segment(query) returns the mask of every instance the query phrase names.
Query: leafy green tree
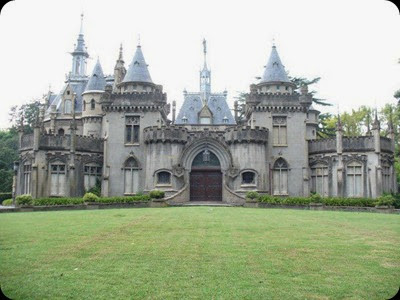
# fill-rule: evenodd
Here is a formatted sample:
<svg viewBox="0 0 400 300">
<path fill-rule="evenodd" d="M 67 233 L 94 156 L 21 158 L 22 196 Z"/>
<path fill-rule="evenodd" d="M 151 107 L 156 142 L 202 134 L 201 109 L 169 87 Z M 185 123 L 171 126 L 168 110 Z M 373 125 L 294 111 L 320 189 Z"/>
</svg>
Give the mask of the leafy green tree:
<svg viewBox="0 0 400 300">
<path fill-rule="evenodd" d="M 39 100 L 32 100 L 30 103 L 24 104 L 20 106 L 13 106 L 10 111 L 9 116 L 10 114 L 10 120 L 13 127 L 19 127 L 22 121 L 24 128 L 24 133 L 29 133 L 33 132 L 33 127 L 38 117 L 41 106 L 42 105 Z"/>
<path fill-rule="evenodd" d="M 13 165 L 14 161 L 18 160 L 18 132 L 14 129 L 10 129 L 8 130 L 0 131 L 0 192 L 11 192 L 12 188 L 13 169 Z"/>
<path fill-rule="evenodd" d="M 303 77 L 291 77 L 289 76 L 290 81 L 294 84 L 296 85 L 296 89 L 298 89 L 303 85 L 307 85 L 309 89 L 313 84 L 319 83 L 318 82 L 320 81 L 321 77 L 317 77 L 312 79 L 308 79 Z M 312 90 L 308 92 L 313 96 L 312 99 L 313 103 L 318 105 L 327 106 L 332 106 L 332 104 L 326 101 L 328 100 L 324 99 L 323 99 L 315 97 L 318 91 Z"/>
</svg>

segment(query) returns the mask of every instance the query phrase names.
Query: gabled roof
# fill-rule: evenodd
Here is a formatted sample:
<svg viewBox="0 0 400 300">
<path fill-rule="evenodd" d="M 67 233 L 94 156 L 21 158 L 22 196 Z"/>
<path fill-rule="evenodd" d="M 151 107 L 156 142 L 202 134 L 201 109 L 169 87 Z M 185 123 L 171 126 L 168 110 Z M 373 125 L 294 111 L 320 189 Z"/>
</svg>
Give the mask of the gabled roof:
<svg viewBox="0 0 400 300">
<path fill-rule="evenodd" d="M 129 82 L 142 82 L 153 83 L 148 70 L 140 45 L 138 45 L 135 54 L 126 74 L 122 82 L 124 83 Z"/>
<path fill-rule="evenodd" d="M 97 62 L 90 77 L 85 89 L 85 92 L 92 91 L 104 91 L 106 85 L 106 81 L 103 72 L 99 59 Z"/>
<path fill-rule="evenodd" d="M 275 45 L 272 48 L 268 63 L 265 67 L 264 73 L 262 78 L 259 83 L 276 82 L 286 82 L 290 83 L 290 81 L 285 70 L 284 66 L 281 61 Z"/>
</svg>

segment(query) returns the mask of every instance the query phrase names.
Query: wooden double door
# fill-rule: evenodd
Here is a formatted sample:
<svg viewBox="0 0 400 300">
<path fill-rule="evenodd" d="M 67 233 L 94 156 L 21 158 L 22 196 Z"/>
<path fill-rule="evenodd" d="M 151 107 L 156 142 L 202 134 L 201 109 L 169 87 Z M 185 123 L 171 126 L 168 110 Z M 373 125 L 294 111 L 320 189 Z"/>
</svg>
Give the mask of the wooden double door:
<svg viewBox="0 0 400 300">
<path fill-rule="evenodd" d="M 190 201 L 222 201 L 222 174 L 220 169 L 216 170 L 208 169 L 192 169 L 190 176 Z"/>
</svg>

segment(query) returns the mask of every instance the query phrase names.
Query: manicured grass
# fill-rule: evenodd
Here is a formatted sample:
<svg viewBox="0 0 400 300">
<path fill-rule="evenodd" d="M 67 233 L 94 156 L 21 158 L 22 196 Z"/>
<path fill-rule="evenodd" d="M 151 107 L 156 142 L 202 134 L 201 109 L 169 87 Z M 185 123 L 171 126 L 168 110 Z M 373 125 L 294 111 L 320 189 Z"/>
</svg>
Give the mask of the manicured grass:
<svg viewBox="0 0 400 300">
<path fill-rule="evenodd" d="M 183 298 L 212 299 L 334 299 L 342 298 L 359 299 L 387 299 L 393 296 L 399 288 L 400 270 L 400 216 L 385 214 L 216 207 L 183 207 L 179 208 L 157 208 L 19 213 L 0 214 L 0 281 L 3 292 L 12 299 L 56 299 L 60 298 L 81 299 L 140 299 L 144 298 L 159 299 Z"/>
</svg>

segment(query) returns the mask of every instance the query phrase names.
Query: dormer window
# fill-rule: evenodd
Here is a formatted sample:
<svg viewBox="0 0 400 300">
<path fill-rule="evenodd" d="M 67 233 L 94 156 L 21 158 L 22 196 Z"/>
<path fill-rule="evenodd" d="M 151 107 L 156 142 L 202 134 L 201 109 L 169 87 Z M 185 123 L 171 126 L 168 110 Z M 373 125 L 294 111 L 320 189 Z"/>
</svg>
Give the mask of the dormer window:
<svg viewBox="0 0 400 300">
<path fill-rule="evenodd" d="M 226 115 L 223 119 L 223 123 L 226 124 L 228 124 L 228 119 Z"/>
<path fill-rule="evenodd" d="M 186 116 L 185 115 L 182 119 L 182 122 L 185 124 L 187 124 L 188 120 Z"/>
<path fill-rule="evenodd" d="M 64 105 L 64 113 L 66 114 L 70 114 L 72 110 L 72 101 L 70 100 L 65 100 Z"/>
<path fill-rule="evenodd" d="M 200 124 L 211 124 L 211 118 L 207 117 L 201 117 L 200 120 Z"/>
</svg>

